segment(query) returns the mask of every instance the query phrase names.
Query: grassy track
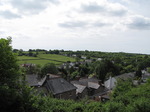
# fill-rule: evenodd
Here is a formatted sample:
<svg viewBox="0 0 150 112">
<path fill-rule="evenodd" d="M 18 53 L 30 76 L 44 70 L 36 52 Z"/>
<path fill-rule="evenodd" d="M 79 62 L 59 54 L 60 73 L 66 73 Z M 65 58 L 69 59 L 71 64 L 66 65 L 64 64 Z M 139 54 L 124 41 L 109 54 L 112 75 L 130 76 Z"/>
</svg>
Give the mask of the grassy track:
<svg viewBox="0 0 150 112">
<path fill-rule="evenodd" d="M 65 62 L 69 61 L 74 62 L 75 60 L 76 59 L 72 58 L 60 55 L 52 54 L 40 54 L 36 57 L 22 56 L 18 56 L 18 63 L 21 64 L 27 63 L 40 64 L 42 66 L 47 63 L 53 63 L 57 65 L 59 65 Z"/>
</svg>

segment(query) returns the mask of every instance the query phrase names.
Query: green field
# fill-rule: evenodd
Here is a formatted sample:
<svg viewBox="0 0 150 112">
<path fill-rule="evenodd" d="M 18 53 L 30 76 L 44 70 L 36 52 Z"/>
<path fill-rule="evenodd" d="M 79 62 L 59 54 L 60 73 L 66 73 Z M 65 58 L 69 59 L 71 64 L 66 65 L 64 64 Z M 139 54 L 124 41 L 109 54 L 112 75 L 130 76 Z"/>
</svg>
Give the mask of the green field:
<svg viewBox="0 0 150 112">
<path fill-rule="evenodd" d="M 18 63 L 20 64 L 29 63 L 38 64 L 42 66 L 47 63 L 53 63 L 57 65 L 59 65 L 65 62 L 69 61 L 73 62 L 76 60 L 73 58 L 60 55 L 52 54 L 40 54 L 36 57 L 23 56 L 19 56 L 17 57 L 18 59 Z"/>
</svg>

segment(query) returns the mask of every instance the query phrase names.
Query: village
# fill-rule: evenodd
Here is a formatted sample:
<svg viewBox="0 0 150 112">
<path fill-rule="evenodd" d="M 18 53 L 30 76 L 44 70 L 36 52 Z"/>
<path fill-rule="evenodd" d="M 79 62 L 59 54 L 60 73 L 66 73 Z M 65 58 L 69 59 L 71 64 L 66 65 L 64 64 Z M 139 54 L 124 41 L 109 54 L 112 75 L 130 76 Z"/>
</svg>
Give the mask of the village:
<svg viewBox="0 0 150 112">
<path fill-rule="evenodd" d="M 18 52 L 13 52 L 12 47 L 8 44 L 12 43 L 10 38 L 8 39 L 0 39 L 0 45 L 3 47 L 0 47 L 1 52 L 0 57 L 1 57 L 0 64 L 0 76 L 1 74 L 0 83 L 0 101 L 1 99 L 0 108 L 0 112 L 122 112 L 123 109 L 126 112 L 134 112 L 134 110 L 137 112 L 149 112 L 150 84 L 150 59 L 149 55 L 138 54 L 122 53 L 104 53 L 100 52 L 84 51 L 80 52 L 80 54 L 85 54 L 79 56 L 75 59 L 70 57 L 56 54 L 46 54 L 45 51 L 39 52 L 36 57 L 30 52 L 24 52 L 29 55 L 23 56 L 25 55 L 20 56 Z M 84 60 L 83 56 L 87 56 Z M 79 50 L 77 53 L 79 54 Z M 25 63 L 30 62 L 32 63 Z"/>
<path fill-rule="evenodd" d="M 127 80 L 132 80 L 133 84 L 136 86 L 146 83 L 146 81 L 149 77 L 150 79 L 150 73 L 146 72 L 148 71 L 143 70 L 142 73 L 142 78 L 139 80 L 138 81 L 135 77 L 135 72 L 126 73 L 113 77 L 110 76 L 109 78 L 104 81 L 104 83 L 95 76 L 89 77 L 77 77 L 76 79 L 72 80 L 67 80 L 61 77 L 61 75 L 57 74 L 50 74 L 48 73 L 42 78 L 35 74 L 26 75 L 25 80 L 28 86 L 35 88 L 34 89 L 38 94 L 42 94 L 44 96 L 50 96 L 54 98 L 68 100 L 66 99 L 79 100 L 84 98 L 88 98 L 95 101 L 99 101 L 104 102 L 110 100 L 110 95 L 113 89 L 115 88 L 117 81 L 118 80 L 126 81 Z M 73 66 L 73 63 L 70 63 L 70 67 Z M 66 67 L 66 64 L 61 65 L 65 67 Z"/>
</svg>

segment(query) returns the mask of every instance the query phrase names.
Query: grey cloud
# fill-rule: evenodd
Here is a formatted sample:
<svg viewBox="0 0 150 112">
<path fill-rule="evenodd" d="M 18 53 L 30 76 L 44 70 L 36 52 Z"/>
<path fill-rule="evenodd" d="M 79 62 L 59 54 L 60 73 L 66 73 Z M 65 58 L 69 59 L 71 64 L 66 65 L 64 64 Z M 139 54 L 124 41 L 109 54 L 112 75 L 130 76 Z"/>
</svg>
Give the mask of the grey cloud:
<svg viewBox="0 0 150 112">
<path fill-rule="evenodd" d="M 81 7 L 81 11 L 89 13 L 100 13 L 102 11 L 106 10 L 104 6 L 97 5 L 96 3 L 92 3 L 89 5 L 82 5 Z"/>
<path fill-rule="evenodd" d="M 102 22 L 98 22 L 100 21 L 90 23 L 81 21 L 72 22 L 74 21 L 70 22 L 59 23 L 60 28 L 61 27 L 68 28 L 79 28 L 91 26 L 94 27 L 102 27 L 112 25 L 110 23 Z"/>
<path fill-rule="evenodd" d="M 74 22 L 69 22 L 59 23 L 59 26 L 66 28 L 73 28 L 80 27 L 84 27 L 88 24 L 86 22 L 78 21 Z"/>
<path fill-rule="evenodd" d="M 146 19 L 141 17 L 137 17 L 133 19 L 131 23 L 127 24 L 128 27 L 133 29 L 146 30 L 150 30 L 150 19 Z"/>
<path fill-rule="evenodd" d="M 108 15 L 115 16 L 122 16 L 126 14 L 127 12 L 127 10 L 122 8 L 118 9 L 119 10 L 114 10 L 111 8 L 104 5 L 99 5 L 95 3 L 92 3 L 88 5 L 81 5 L 81 9 L 80 12 L 85 13 L 96 13 Z"/>
<path fill-rule="evenodd" d="M 110 14 L 116 16 L 122 16 L 126 14 L 127 12 L 128 11 L 124 9 L 120 9 L 120 10 L 109 11 Z"/>
<path fill-rule="evenodd" d="M 58 0 L 10 0 L 10 2 L 13 7 L 18 9 L 18 11 L 22 12 L 24 14 L 36 14 L 43 10 L 47 8 L 48 4 L 48 3 L 52 2 L 50 3 L 58 3 Z"/>
<path fill-rule="evenodd" d="M 99 27 L 110 26 L 111 24 L 110 23 L 100 22 L 97 22 L 93 23 L 94 28 L 95 27 Z"/>
<path fill-rule="evenodd" d="M 4 11 L 2 11 L 0 12 L 0 16 L 6 18 L 6 19 L 10 19 L 21 18 L 21 16 L 12 12 L 8 10 Z"/>
</svg>

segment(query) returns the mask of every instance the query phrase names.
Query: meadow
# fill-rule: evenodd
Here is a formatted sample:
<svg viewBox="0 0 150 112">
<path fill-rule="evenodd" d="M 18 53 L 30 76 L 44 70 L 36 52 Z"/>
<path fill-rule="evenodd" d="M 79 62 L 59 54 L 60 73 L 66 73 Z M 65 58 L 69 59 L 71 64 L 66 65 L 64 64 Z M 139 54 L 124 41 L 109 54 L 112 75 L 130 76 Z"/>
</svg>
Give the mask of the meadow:
<svg viewBox="0 0 150 112">
<path fill-rule="evenodd" d="M 17 56 L 18 60 L 18 63 L 21 64 L 30 63 L 34 64 L 38 64 L 42 66 L 47 63 L 54 63 L 54 64 L 59 66 L 60 65 L 63 63 L 68 62 L 66 61 L 74 62 L 75 60 L 75 58 L 73 58 L 65 56 L 53 54 L 40 54 L 36 57 L 24 56 Z"/>
</svg>

